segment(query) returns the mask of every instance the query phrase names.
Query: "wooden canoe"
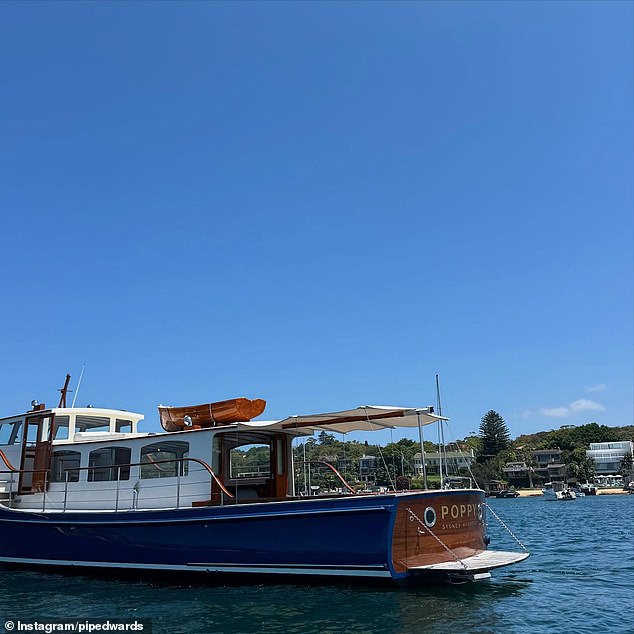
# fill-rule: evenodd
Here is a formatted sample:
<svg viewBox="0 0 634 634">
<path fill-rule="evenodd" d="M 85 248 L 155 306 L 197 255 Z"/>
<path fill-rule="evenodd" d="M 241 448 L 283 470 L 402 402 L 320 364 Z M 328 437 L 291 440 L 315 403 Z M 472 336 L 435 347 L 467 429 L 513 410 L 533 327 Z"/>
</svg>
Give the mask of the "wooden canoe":
<svg viewBox="0 0 634 634">
<path fill-rule="evenodd" d="M 238 422 L 246 422 L 262 414 L 266 406 L 266 401 L 262 399 L 250 399 L 242 397 L 218 402 L 182 407 L 174 407 L 158 406 L 162 428 L 171 432 L 194 428 L 204 428 Z M 185 415 L 191 419 L 191 425 L 185 422 Z"/>
</svg>

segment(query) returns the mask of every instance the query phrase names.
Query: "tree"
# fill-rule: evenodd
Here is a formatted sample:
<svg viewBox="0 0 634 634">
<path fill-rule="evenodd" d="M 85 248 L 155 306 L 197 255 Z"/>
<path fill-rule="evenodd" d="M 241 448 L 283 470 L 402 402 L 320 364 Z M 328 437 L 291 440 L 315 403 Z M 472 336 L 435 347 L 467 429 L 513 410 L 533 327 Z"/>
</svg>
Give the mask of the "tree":
<svg viewBox="0 0 634 634">
<path fill-rule="evenodd" d="M 619 473 L 624 476 L 626 476 L 630 474 L 632 470 L 633 463 L 633 459 L 632 454 L 628 451 L 623 457 L 620 462 L 620 466 Z"/>
<path fill-rule="evenodd" d="M 481 456 L 481 460 L 486 460 L 496 455 L 501 451 L 509 447 L 511 443 L 509 430 L 504 420 L 501 415 L 493 410 L 489 410 L 481 420 L 479 431 L 479 435 L 482 441 Z"/>
<path fill-rule="evenodd" d="M 375 474 L 375 483 L 380 486 L 388 486 L 386 487 L 394 486 L 397 473 L 394 465 L 389 462 L 383 463 L 382 461 L 377 467 Z"/>
<path fill-rule="evenodd" d="M 336 439 L 335 436 L 324 431 L 320 431 L 322 432 L 319 435 L 319 443 L 322 445 L 331 445 L 335 444 Z"/>
<path fill-rule="evenodd" d="M 490 490 L 491 486 L 491 481 L 501 479 L 501 469 L 496 459 L 490 459 L 486 461 L 474 464 L 472 468 L 472 472 L 478 485 L 481 488 L 485 490 Z"/>
<path fill-rule="evenodd" d="M 569 453 L 564 452 L 563 457 L 566 467 L 567 472 L 571 477 L 575 477 L 582 481 L 590 482 L 596 474 L 595 465 L 596 467 L 594 460 L 588 457 L 584 448 L 580 447 Z"/>
</svg>

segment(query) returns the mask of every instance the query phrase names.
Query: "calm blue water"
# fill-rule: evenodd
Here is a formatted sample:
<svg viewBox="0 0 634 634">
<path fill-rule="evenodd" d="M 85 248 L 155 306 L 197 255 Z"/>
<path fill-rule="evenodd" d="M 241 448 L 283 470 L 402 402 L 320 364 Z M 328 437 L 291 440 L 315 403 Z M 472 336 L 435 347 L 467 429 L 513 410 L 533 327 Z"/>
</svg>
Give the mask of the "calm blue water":
<svg viewBox="0 0 634 634">
<path fill-rule="evenodd" d="M 202 586 L 108 579 L 34 572 L 0 571 L 0 632 L 6 618 L 29 620 L 40 618 L 151 618 L 154 633 L 277 632 L 457 632 L 611 632 L 634 632 L 634 495 L 584 497 L 574 502 L 552 502 L 537 498 L 488 501 L 527 546 L 533 555 L 520 565 L 494 572 L 492 581 L 466 585 L 402 590 L 340 584 L 329 586 L 273 585 Z M 489 514 L 492 548 L 511 548 L 505 533 Z"/>
</svg>

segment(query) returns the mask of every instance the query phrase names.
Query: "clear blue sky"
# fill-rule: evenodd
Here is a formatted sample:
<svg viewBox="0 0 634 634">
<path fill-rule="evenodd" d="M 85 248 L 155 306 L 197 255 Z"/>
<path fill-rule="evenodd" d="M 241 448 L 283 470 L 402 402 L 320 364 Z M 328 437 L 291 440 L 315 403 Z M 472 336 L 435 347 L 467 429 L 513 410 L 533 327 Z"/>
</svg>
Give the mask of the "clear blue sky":
<svg viewBox="0 0 634 634">
<path fill-rule="evenodd" d="M 267 418 L 371 404 L 424 405 L 435 402 L 434 375 L 440 373 L 447 414 L 458 437 L 477 429 L 482 415 L 491 408 L 503 414 L 513 435 L 592 421 L 610 425 L 633 424 L 633 6 L 631 2 L 241 3 L 5 2 L 0 5 L 0 211 L 1 215 L 0 404 L 2 415 L 23 411 L 33 398 L 55 405 L 66 371 L 76 379 L 84 362 L 87 367 L 78 402 L 145 412 L 151 430 L 158 428 L 156 404 L 182 405 L 243 395 L 268 399 Z"/>
</svg>

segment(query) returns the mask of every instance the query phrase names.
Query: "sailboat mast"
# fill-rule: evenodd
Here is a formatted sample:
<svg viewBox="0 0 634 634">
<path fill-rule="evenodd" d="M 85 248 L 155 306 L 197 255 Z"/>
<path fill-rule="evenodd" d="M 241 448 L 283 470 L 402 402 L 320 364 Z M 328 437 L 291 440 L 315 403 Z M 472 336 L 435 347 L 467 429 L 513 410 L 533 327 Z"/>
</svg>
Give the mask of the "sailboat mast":
<svg viewBox="0 0 634 634">
<path fill-rule="evenodd" d="M 444 480 L 443 475 L 443 456 L 444 458 L 444 468 L 445 474 L 448 478 L 448 467 L 447 463 L 443 424 L 441 419 L 438 421 L 439 429 L 439 468 L 441 481 L 440 484 L 442 489 Z M 437 406 L 438 414 L 442 417 L 442 408 L 439 381 L 439 375 L 436 373 L 436 384 Z"/>
</svg>

